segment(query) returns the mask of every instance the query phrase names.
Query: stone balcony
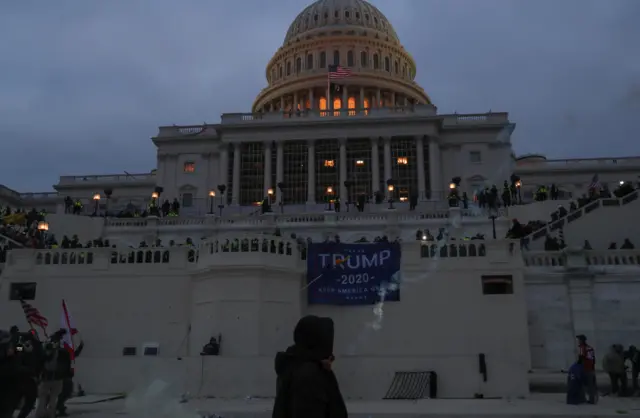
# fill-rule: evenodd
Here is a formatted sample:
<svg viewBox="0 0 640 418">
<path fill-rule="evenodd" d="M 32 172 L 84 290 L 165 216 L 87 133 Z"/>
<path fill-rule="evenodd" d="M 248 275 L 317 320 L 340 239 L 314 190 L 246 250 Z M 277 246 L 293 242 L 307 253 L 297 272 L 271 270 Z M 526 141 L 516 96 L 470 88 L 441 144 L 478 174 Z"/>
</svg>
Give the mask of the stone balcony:
<svg viewBox="0 0 640 418">
<path fill-rule="evenodd" d="M 640 250 L 635 249 L 629 250 L 594 250 L 572 249 L 568 248 L 562 251 L 524 251 L 523 256 L 524 264 L 528 269 L 549 271 L 584 270 L 601 270 L 609 268 L 619 269 L 620 267 L 629 268 L 636 270 L 640 270 Z"/>
</svg>

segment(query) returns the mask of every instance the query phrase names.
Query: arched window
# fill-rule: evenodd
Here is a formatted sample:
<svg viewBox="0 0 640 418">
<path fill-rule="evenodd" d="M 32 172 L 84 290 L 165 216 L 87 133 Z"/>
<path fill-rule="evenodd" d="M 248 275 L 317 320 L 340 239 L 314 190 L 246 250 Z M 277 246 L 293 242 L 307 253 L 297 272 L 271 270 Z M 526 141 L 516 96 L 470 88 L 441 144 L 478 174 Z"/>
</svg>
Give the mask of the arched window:
<svg viewBox="0 0 640 418">
<path fill-rule="evenodd" d="M 379 69 L 379 56 L 377 53 L 373 55 L 373 64 L 375 70 Z"/>
<path fill-rule="evenodd" d="M 308 98 L 305 102 L 305 108 L 307 109 L 311 109 L 311 103 L 309 99 Z"/>
<path fill-rule="evenodd" d="M 357 114 L 356 113 L 355 109 L 357 108 L 356 104 L 356 100 L 355 97 L 349 97 L 348 100 L 347 106 L 349 110 L 349 114 L 350 116 L 354 116 Z"/>
<path fill-rule="evenodd" d="M 366 51 L 362 51 L 361 54 L 360 60 L 361 62 L 361 66 L 366 68 L 368 65 L 368 55 Z"/>
<path fill-rule="evenodd" d="M 296 60 L 296 73 L 300 73 L 302 70 L 302 62 L 301 57 L 297 57 Z"/>
<path fill-rule="evenodd" d="M 354 65 L 354 55 L 353 51 L 349 50 L 347 54 L 347 66 L 349 67 L 353 67 Z"/>
<path fill-rule="evenodd" d="M 273 82 L 276 78 L 276 70 L 274 67 L 271 72 L 271 82 Z"/>
<path fill-rule="evenodd" d="M 399 72 L 399 64 L 397 60 L 396 60 L 394 64 L 394 69 L 396 74 L 400 73 Z"/>
<path fill-rule="evenodd" d="M 390 59 L 389 57 L 385 57 L 385 71 L 390 72 Z"/>
<path fill-rule="evenodd" d="M 327 99 L 324 97 L 320 97 L 318 103 L 318 107 L 320 111 L 326 111 L 327 109 Z M 326 115 L 325 113 L 321 113 L 321 116 L 325 116 Z"/>
<path fill-rule="evenodd" d="M 286 75 L 288 76 L 292 75 L 291 74 L 292 69 L 291 62 L 287 62 L 286 67 Z"/>
<path fill-rule="evenodd" d="M 282 65 L 279 65 L 279 78 L 282 78 L 283 74 L 283 69 Z"/>
<path fill-rule="evenodd" d="M 364 101 L 364 107 L 365 111 L 364 112 L 366 116 L 368 114 L 368 110 L 370 107 L 370 103 L 368 98 L 365 98 Z"/>
<path fill-rule="evenodd" d="M 320 61 L 319 68 L 325 68 L 327 67 L 326 58 L 326 52 L 324 51 L 323 50 L 320 54 Z"/>
<path fill-rule="evenodd" d="M 333 103 L 333 110 L 335 110 L 334 115 L 335 116 L 340 116 L 341 112 L 339 110 L 341 109 L 342 105 L 341 99 L 339 98 L 334 98 Z"/>
<path fill-rule="evenodd" d="M 313 54 L 309 53 L 307 56 L 307 58 L 306 69 L 309 70 L 313 69 Z M 317 15 L 316 16 L 317 18 Z"/>
<path fill-rule="evenodd" d="M 333 64 L 336 65 L 340 65 L 340 51 L 336 50 L 333 55 Z"/>
</svg>

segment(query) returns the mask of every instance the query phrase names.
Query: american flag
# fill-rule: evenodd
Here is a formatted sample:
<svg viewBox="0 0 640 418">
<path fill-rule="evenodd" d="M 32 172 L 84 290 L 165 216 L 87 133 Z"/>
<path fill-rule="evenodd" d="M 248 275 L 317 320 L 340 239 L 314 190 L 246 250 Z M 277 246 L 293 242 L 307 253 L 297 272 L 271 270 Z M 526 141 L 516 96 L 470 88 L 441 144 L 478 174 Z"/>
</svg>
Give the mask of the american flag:
<svg viewBox="0 0 640 418">
<path fill-rule="evenodd" d="M 589 189 L 594 189 L 599 190 L 601 185 L 600 184 L 599 179 L 599 175 L 597 174 L 595 174 L 592 179 L 590 186 L 589 184 Z"/>
<path fill-rule="evenodd" d="M 48 327 L 48 322 L 46 318 L 40 313 L 38 309 L 34 307 L 30 304 L 23 300 L 20 301 L 20 302 L 26 318 L 27 322 L 31 324 L 37 325 L 44 329 Z"/>
<path fill-rule="evenodd" d="M 330 80 L 341 79 L 346 78 L 351 76 L 352 74 L 351 70 L 349 68 L 345 68 L 338 65 L 329 65 L 328 70 L 328 77 Z"/>
</svg>

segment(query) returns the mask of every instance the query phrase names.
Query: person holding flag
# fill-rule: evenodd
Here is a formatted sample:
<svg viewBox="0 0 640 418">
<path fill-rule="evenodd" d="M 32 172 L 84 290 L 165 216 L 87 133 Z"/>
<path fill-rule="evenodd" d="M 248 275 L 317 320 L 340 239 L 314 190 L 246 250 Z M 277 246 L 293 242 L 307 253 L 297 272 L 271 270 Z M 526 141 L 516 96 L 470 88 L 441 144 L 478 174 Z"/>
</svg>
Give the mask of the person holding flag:
<svg viewBox="0 0 640 418">
<path fill-rule="evenodd" d="M 62 339 L 62 344 L 64 348 L 69 354 L 71 361 L 70 373 L 64 377 L 62 391 L 59 396 L 56 407 L 57 412 L 57 416 L 68 416 L 65 404 L 67 400 L 71 397 L 73 390 L 74 364 L 76 359 L 80 354 L 84 347 L 83 341 L 81 340 L 77 347 L 75 344 L 74 337 L 77 338 L 78 330 L 76 329 L 66 304 L 65 300 L 62 300 L 61 325 L 61 329 L 67 330 Z"/>
</svg>

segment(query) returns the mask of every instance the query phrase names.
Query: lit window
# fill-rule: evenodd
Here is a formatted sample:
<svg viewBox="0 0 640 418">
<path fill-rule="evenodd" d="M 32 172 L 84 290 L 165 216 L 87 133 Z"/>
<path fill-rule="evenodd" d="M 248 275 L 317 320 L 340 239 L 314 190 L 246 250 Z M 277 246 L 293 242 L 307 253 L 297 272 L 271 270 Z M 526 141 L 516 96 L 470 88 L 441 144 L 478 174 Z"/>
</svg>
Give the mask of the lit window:
<svg viewBox="0 0 640 418">
<path fill-rule="evenodd" d="M 356 101 L 355 97 L 349 97 L 348 100 L 348 109 L 350 110 L 349 113 L 350 116 L 355 116 L 356 114 L 355 110 L 356 108 Z"/>
<path fill-rule="evenodd" d="M 340 116 L 340 114 L 341 114 L 339 110 L 340 110 L 342 106 L 341 99 L 339 98 L 335 98 L 333 104 L 333 110 L 335 110 L 334 115 L 335 116 Z"/>
<path fill-rule="evenodd" d="M 407 165 L 408 163 L 408 159 L 405 157 L 398 157 L 397 159 L 397 163 L 400 165 Z"/>
<path fill-rule="evenodd" d="M 364 160 L 357 160 L 356 162 L 356 166 L 364 166 L 365 162 L 364 164 Z"/>
<path fill-rule="evenodd" d="M 325 160 L 324 163 L 324 167 L 335 167 L 335 160 Z"/>
<path fill-rule="evenodd" d="M 370 104 L 369 99 L 365 98 L 364 101 L 365 115 L 369 114 L 368 113 L 368 109 L 370 108 Z"/>
<path fill-rule="evenodd" d="M 195 163 L 193 162 L 185 162 L 184 164 L 183 171 L 186 173 L 194 173 L 195 171 Z"/>
<path fill-rule="evenodd" d="M 482 160 L 480 151 L 471 151 L 469 154 L 469 159 L 471 163 L 481 163 Z"/>
<path fill-rule="evenodd" d="M 325 97 L 321 97 L 319 100 L 319 109 L 322 110 L 327 110 L 327 100 Z"/>
</svg>

